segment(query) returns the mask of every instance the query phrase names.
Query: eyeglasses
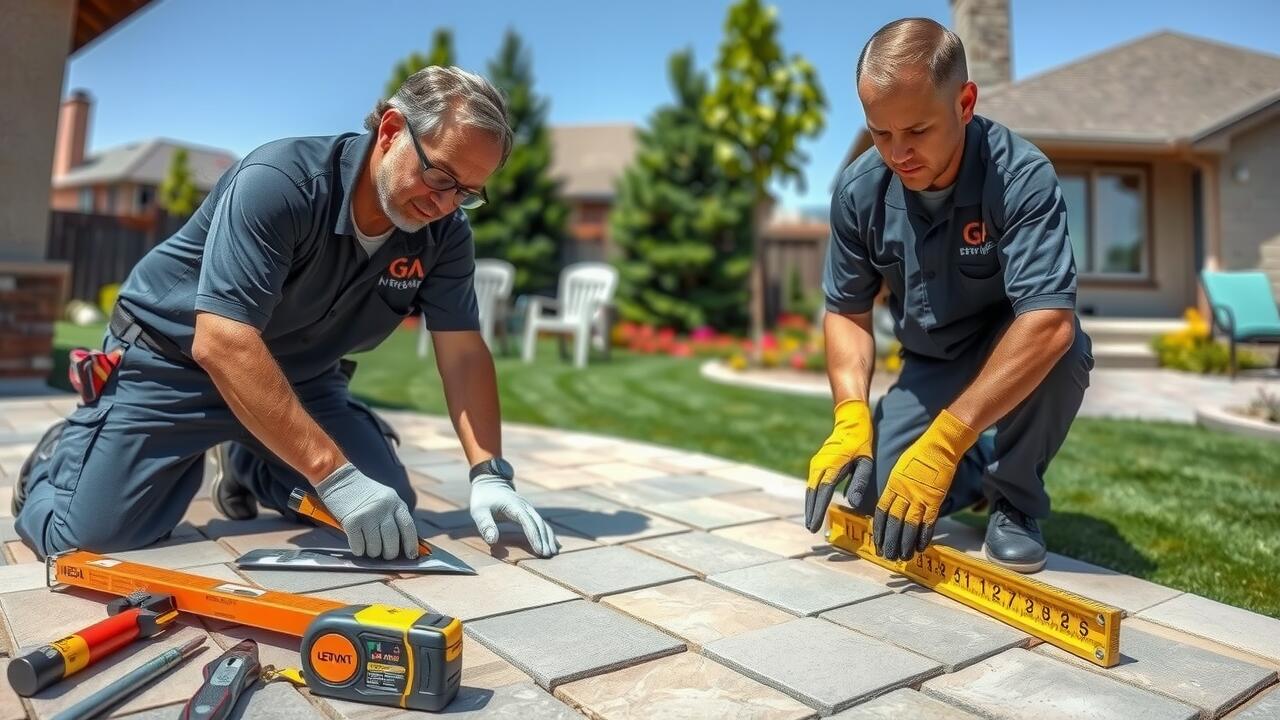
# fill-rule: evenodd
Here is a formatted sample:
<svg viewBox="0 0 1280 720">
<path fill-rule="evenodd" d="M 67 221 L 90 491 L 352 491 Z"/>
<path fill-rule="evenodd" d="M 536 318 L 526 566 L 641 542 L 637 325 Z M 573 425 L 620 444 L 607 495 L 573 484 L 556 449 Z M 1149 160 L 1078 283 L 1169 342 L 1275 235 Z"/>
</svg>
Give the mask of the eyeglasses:
<svg viewBox="0 0 1280 720">
<path fill-rule="evenodd" d="M 472 190 L 461 186 L 455 177 L 431 163 L 418 143 L 417 135 L 410 123 L 407 116 L 402 114 L 406 127 L 410 135 L 410 143 L 414 148 L 420 160 L 422 167 L 421 175 L 424 182 L 429 188 L 440 192 L 455 191 L 459 197 L 459 206 L 465 209 L 475 209 L 487 203 L 487 195 L 484 189 Z"/>
</svg>

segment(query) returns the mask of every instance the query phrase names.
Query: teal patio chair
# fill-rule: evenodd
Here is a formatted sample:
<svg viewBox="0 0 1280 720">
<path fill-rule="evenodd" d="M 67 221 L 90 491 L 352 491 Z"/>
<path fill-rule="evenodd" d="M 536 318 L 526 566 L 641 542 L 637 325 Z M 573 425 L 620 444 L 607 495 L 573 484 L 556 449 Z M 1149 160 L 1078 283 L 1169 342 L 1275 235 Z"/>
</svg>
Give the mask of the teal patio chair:
<svg viewBox="0 0 1280 720">
<path fill-rule="evenodd" d="M 1273 296 L 1268 276 L 1262 272 L 1228 272 L 1203 270 L 1200 277 L 1211 309 L 1213 326 L 1222 330 L 1228 336 L 1231 378 L 1235 378 L 1237 371 L 1236 343 L 1260 343 L 1280 345 L 1280 311 Z"/>
</svg>

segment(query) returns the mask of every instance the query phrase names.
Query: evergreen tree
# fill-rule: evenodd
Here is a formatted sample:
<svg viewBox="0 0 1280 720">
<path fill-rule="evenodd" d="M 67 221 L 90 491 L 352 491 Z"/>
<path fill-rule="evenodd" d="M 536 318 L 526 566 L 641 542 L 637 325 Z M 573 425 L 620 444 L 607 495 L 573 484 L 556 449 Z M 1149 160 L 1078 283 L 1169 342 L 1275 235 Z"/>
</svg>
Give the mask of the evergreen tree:
<svg viewBox="0 0 1280 720">
<path fill-rule="evenodd" d="M 160 206 L 171 215 L 183 217 L 192 215 L 198 207 L 201 200 L 201 194 L 194 184 L 188 164 L 188 152 L 180 147 L 173 154 L 166 178 L 160 186 L 158 200 Z"/>
<path fill-rule="evenodd" d="M 748 183 L 731 177 L 715 159 L 717 135 L 704 120 L 701 107 L 707 92 L 707 78 L 696 70 L 690 51 L 673 54 L 668 62 L 669 78 L 675 96 L 674 103 L 658 108 L 640 135 L 637 156 L 620 181 L 616 205 L 610 217 L 612 239 L 621 256 L 616 261 L 620 275 L 619 309 L 624 319 L 687 330 L 708 324 L 720 330 L 742 329 L 748 306 L 747 279 L 751 265 L 750 224 L 752 197 Z"/>
<path fill-rule="evenodd" d="M 470 213 L 477 257 L 505 259 L 516 267 L 515 294 L 554 290 L 559 273 L 560 255 L 569 209 L 559 193 L 559 184 L 549 174 L 552 156 L 550 137 L 546 124 L 547 102 L 535 93 L 531 57 L 518 35 L 508 29 L 498 54 L 488 67 L 489 79 L 506 95 L 508 115 L 514 135 L 514 146 L 506 164 L 485 183 L 489 202 Z"/>
<path fill-rule="evenodd" d="M 391 97 L 410 76 L 422 69 L 429 66 L 450 66 L 455 64 L 454 44 L 451 31 L 447 28 L 439 28 L 433 33 L 431 50 L 425 55 L 414 51 L 409 56 L 397 63 L 387 84 L 384 97 Z"/>
</svg>

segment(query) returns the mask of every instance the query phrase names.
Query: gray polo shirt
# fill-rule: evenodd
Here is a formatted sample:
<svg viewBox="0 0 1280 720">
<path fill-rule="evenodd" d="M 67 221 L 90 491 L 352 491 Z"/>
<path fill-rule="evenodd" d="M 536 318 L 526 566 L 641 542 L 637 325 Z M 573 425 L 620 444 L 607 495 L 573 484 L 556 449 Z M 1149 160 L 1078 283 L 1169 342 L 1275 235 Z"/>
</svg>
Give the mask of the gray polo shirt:
<svg viewBox="0 0 1280 720">
<path fill-rule="evenodd" d="M 824 284 L 827 309 L 845 314 L 869 311 L 882 282 L 888 286 L 897 337 L 908 351 L 945 360 L 957 357 L 975 341 L 1022 312 L 1046 308 L 1072 309 L 1075 305 L 1076 276 L 1063 197 L 1051 163 L 1034 145 L 989 119 L 976 115 L 966 128 L 964 153 L 954 190 L 936 214 L 930 214 L 917 194 L 907 190 L 872 147 L 841 173 L 831 204 L 832 235 L 826 260 Z"/>
<path fill-rule="evenodd" d="M 196 311 L 208 312 L 255 326 L 291 382 L 317 377 L 345 354 L 375 347 L 415 310 L 421 310 L 431 331 L 478 330 L 478 315 L 473 286 L 474 246 L 467 218 L 461 209 L 411 234 L 398 230 L 369 258 L 357 241 L 349 203 L 359 171 L 373 145 L 373 134 L 284 139 L 261 146 L 227 171 L 194 215 L 177 233 L 153 249 L 137 264 L 121 288 L 119 302 L 149 330 L 169 337 L 187 354 L 191 349 Z"/>
</svg>

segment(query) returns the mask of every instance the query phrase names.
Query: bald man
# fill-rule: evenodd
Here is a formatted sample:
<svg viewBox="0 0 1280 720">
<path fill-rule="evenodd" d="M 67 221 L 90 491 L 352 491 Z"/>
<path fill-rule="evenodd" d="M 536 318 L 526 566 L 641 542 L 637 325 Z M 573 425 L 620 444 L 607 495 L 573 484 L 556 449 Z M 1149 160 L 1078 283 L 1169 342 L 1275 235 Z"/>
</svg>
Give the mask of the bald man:
<svg viewBox="0 0 1280 720">
<path fill-rule="evenodd" d="M 1047 549 L 1037 522 L 1050 514 L 1044 476 L 1078 412 L 1093 364 L 1091 344 L 1075 316 L 1076 277 L 1064 200 L 1052 165 L 1036 147 L 999 124 L 975 114 L 979 89 L 969 79 L 960 37 L 932 20 L 915 18 L 892 22 L 873 34 L 857 62 L 857 88 L 874 145 L 843 171 L 831 202 L 832 235 L 825 268 L 827 362 L 835 403 L 835 429 L 811 460 L 806 497 L 806 522 L 816 533 L 837 485 L 850 477 L 845 495 L 852 507 L 873 517 L 876 553 L 889 560 L 909 560 L 928 545 L 939 516 L 986 501 L 991 511 L 983 549 L 990 560 L 1022 573 L 1043 568 Z M 870 311 L 884 285 L 903 359 L 901 375 L 872 412 L 868 392 L 876 354 Z"/>
</svg>

